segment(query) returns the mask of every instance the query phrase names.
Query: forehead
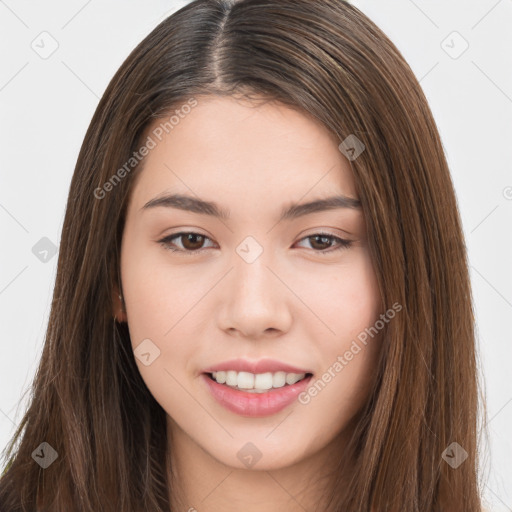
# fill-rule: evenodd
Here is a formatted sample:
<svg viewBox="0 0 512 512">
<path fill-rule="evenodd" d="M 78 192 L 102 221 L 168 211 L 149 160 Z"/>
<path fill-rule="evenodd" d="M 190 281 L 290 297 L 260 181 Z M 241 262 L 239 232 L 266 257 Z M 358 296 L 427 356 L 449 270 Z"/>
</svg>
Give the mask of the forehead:
<svg viewBox="0 0 512 512">
<path fill-rule="evenodd" d="M 349 162 L 339 150 L 335 136 L 313 117 L 285 105 L 274 102 L 252 102 L 234 97 L 200 96 L 193 108 L 183 110 L 180 115 L 173 118 L 173 123 L 166 123 L 177 109 L 180 113 L 179 104 L 166 118 L 154 120 L 146 132 L 146 137 L 151 137 L 154 143 L 145 159 L 133 193 L 134 201 L 140 205 L 155 195 L 166 191 L 194 193 L 203 197 L 214 195 L 219 201 L 232 201 L 233 197 L 254 201 L 283 200 L 296 200 L 305 195 L 315 196 L 336 193 L 357 197 L 355 184 Z"/>
</svg>

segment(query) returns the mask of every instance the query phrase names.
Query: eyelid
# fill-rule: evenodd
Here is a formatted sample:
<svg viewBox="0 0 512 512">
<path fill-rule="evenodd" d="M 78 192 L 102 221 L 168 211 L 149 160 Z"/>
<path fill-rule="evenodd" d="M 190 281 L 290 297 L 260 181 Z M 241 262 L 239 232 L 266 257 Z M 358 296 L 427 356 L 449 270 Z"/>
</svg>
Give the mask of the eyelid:
<svg viewBox="0 0 512 512">
<path fill-rule="evenodd" d="M 177 238 L 178 239 L 182 236 L 191 234 L 198 235 L 202 237 L 206 240 L 213 242 L 213 239 L 207 235 L 198 231 L 188 230 L 181 230 L 174 233 L 170 233 L 157 241 L 167 249 L 176 252 L 187 253 L 191 254 L 196 253 L 200 253 L 212 247 L 198 249 L 194 251 L 179 248 L 175 249 L 170 247 L 170 240 Z"/>
<path fill-rule="evenodd" d="M 317 228 L 317 229 L 308 234 L 302 235 L 294 245 L 307 239 L 316 236 L 322 236 L 333 239 L 337 245 L 323 250 L 308 249 L 311 251 L 320 255 L 326 255 L 337 252 L 341 250 L 350 248 L 354 242 L 354 240 L 346 239 L 333 233 L 321 228 Z M 189 234 L 198 235 L 209 241 L 213 242 L 213 239 L 207 235 L 198 231 L 197 231 L 183 229 L 181 230 L 167 235 L 158 241 L 165 249 L 176 253 L 180 253 L 186 256 L 201 253 L 212 247 L 201 248 L 196 250 L 190 250 L 178 248 L 174 248 L 170 246 L 170 240 Z"/>
</svg>

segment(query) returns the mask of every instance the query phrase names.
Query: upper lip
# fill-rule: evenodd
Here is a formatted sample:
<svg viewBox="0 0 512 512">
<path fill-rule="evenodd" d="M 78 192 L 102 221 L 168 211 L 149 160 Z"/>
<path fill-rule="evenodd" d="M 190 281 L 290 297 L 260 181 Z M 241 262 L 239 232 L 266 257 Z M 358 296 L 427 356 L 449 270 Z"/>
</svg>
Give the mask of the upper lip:
<svg viewBox="0 0 512 512">
<path fill-rule="evenodd" d="M 239 372 L 243 371 L 255 374 L 260 374 L 270 372 L 272 373 L 282 371 L 289 373 L 294 373 L 298 374 L 307 373 L 313 373 L 310 370 L 296 367 L 280 361 L 268 358 L 266 358 L 255 361 L 244 359 L 234 359 L 222 362 L 218 364 L 209 367 L 204 370 L 204 373 L 210 373 L 218 371 L 228 371 L 230 370 Z"/>
</svg>

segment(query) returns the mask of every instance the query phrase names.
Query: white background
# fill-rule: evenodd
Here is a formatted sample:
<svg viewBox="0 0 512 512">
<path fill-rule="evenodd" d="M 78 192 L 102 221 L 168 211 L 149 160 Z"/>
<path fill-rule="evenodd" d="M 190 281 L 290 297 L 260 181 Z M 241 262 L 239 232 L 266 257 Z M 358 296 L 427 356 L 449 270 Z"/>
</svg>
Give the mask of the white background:
<svg viewBox="0 0 512 512">
<path fill-rule="evenodd" d="M 58 246 L 69 185 L 81 142 L 97 104 L 111 77 L 132 49 L 165 17 L 189 2 L 185 1 L 85 0 L 30 2 L 22 0 L 0 0 L 0 155 L 0 224 L 1 228 L 0 275 L 1 348 L 0 361 L 0 450 L 7 444 L 27 402 L 27 392 L 40 357 L 56 270 L 56 255 L 44 263 L 33 254 L 32 247 L 44 236 Z M 373 1 L 361 0 L 353 2 L 395 42 L 419 79 L 437 123 L 448 158 L 461 211 L 469 255 L 478 329 L 479 356 L 485 381 L 490 445 L 483 445 L 485 493 L 488 508 L 495 512 L 512 511 L 512 385 L 511 372 L 512 352 L 510 319 L 512 315 L 512 148 L 512 0 L 451 1 L 403 0 Z M 31 46 L 43 47 L 59 44 L 55 52 L 44 60 Z M 454 58 L 463 48 L 463 38 L 469 46 L 462 54 Z"/>
</svg>

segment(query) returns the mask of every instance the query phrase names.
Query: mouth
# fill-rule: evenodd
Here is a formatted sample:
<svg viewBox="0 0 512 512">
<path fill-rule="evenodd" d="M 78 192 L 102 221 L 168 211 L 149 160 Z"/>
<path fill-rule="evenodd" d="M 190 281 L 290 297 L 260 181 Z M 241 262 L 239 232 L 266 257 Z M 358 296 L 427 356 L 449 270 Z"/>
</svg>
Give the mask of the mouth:
<svg viewBox="0 0 512 512">
<path fill-rule="evenodd" d="M 217 383 L 238 391 L 249 393 L 268 393 L 291 386 L 297 383 L 310 378 L 313 374 L 309 372 L 303 373 L 294 373 L 281 371 L 256 374 L 240 371 L 229 370 L 225 371 L 205 372 L 205 375 L 211 380 Z"/>
<path fill-rule="evenodd" d="M 206 388 L 211 395 L 221 406 L 238 415 L 255 418 L 273 415 L 292 405 L 311 382 L 313 374 L 309 372 L 298 374 L 281 371 L 273 373 L 269 372 L 262 374 L 252 374 L 248 372 L 238 372 L 229 370 L 225 371 L 204 372 L 202 375 Z"/>
</svg>

